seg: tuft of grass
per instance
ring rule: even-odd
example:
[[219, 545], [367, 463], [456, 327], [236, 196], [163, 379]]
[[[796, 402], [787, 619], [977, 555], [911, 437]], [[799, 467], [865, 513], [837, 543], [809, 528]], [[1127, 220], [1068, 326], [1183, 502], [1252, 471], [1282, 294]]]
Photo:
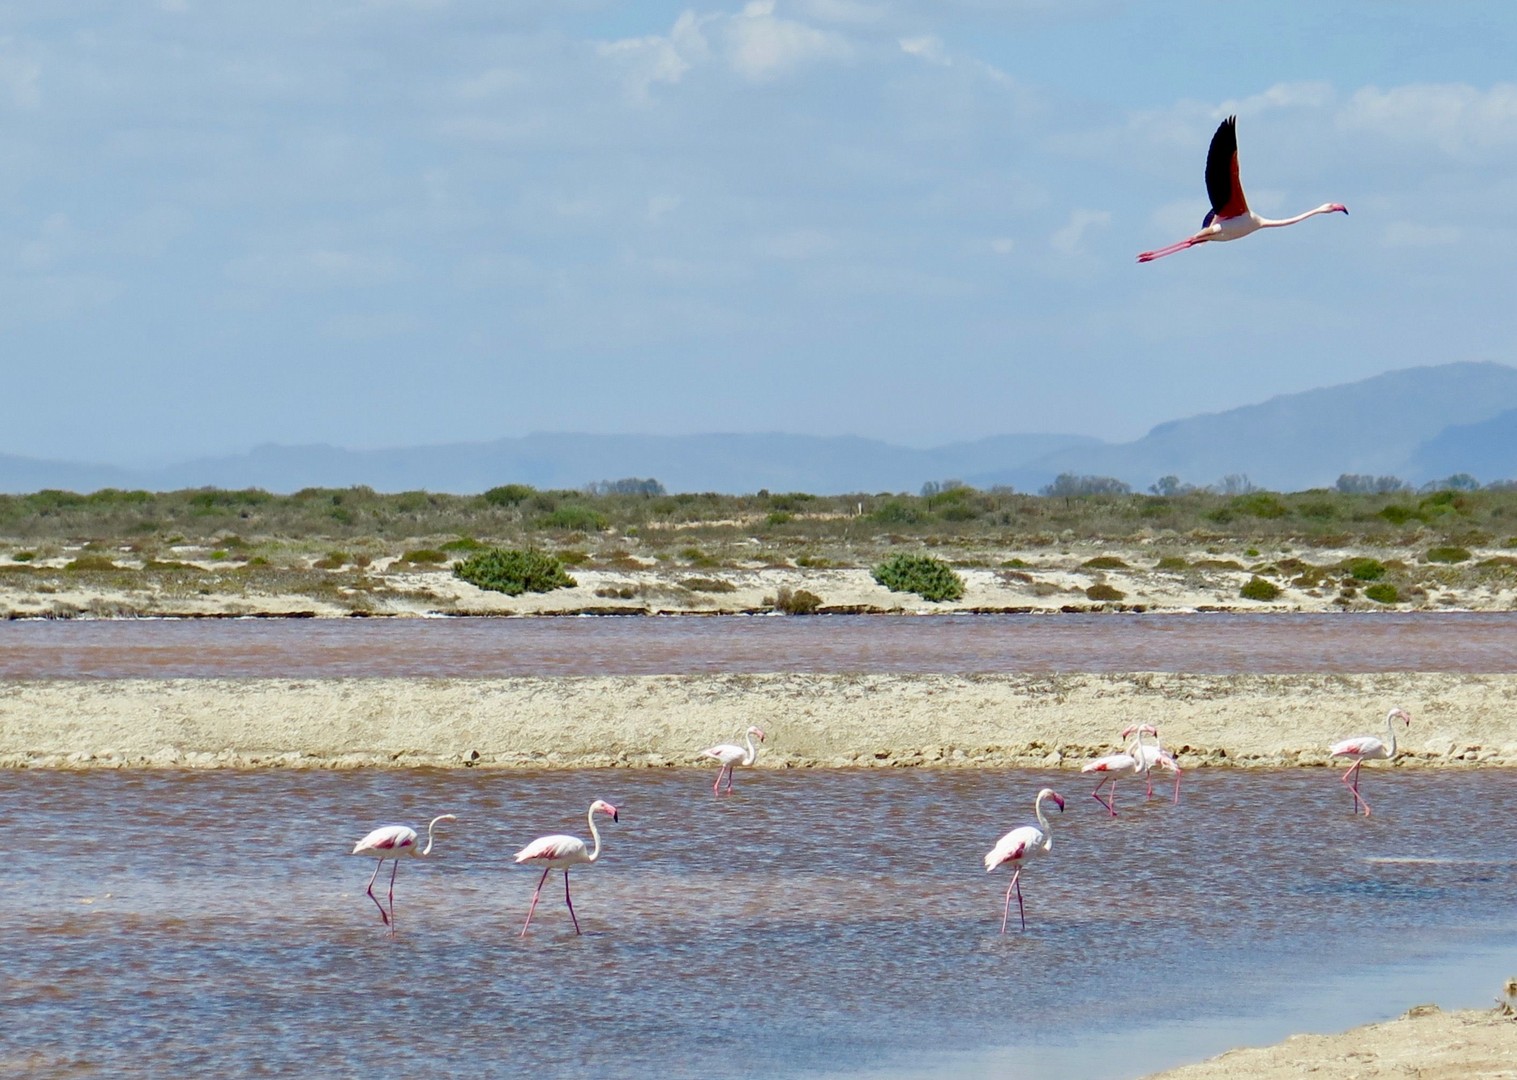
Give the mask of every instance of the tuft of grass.
[[449, 561], [449, 555], [439, 549], [423, 548], [406, 551], [402, 557], [403, 561], [414, 564], [441, 564]]
[[1126, 569], [1128, 564], [1118, 556], [1102, 555], [1087, 560], [1080, 564], [1081, 569], [1096, 570], [1107, 570]]
[[788, 615], [806, 615], [815, 613], [822, 603], [822, 598], [808, 590], [802, 589], [792, 591], [788, 586], [781, 586], [772, 604], [776, 609]]
[[1400, 598], [1396, 586], [1387, 582], [1378, 582], [1367, 587], [1364, 591], [1365, 597], [1380, 604], [1395, 604]]
[[1425, 555], [1427, 562], [1434, 563], [1454, 564], [1468, 561], [1472, 556], [1470, 551], [1462, 547], [1449, 545], [1430, 548]]
[[124, 569], [116, 564], [107, 556], [96, 554], [85, 553], [67, 563], [63, 569], [71, 572], [82, 571], [86, 572], [103, 571], [114, 571]]
[[726, 580], [707, 577], [691, 577], [679, 582], [683, 587], [697, 592], [716, 593], [731, 593], [737, 591], [736, 585]]
[[1091, 600], [1105, 602], [1117, 602], [1125, 599], [1125, 594], [1111, 585], [1104, 583], [1098, 583], [1092, 585], [1085, 590], [1085, 595]]
[[1383, 563], [1376, 559], [1367, 557], [1350, 558], [1343, 564], [1343, 568], [1347, 570], [1351, 577], [1358, 581], [1375, 581], [1384, 577], [1387, 569]]

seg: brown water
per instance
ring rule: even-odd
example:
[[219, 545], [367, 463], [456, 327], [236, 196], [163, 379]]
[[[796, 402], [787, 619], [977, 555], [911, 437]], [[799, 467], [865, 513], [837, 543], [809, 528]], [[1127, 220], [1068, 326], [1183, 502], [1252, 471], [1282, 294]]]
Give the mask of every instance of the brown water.
[[799, 672], [918, 673], [1175, 671], [1207, 674], [1414, 671], [1517, 673], [1517, 613], [1383, 613], [1366, 614], [1123, 614], [759, 617], [452, 618], [448, 619], [22, 621], [0, 622], [0, 678], [241, 677], [460, 677]]
[[[266, 1075], [699, 1078], [854, 1076], [1123, 1078], [1299, 1028], [1333, 1029], [1389, 1016], [1449, 985], [1444, 1005], [1487, 1005], [1517, 958], [1509, 930], [1517, 908], [1517, 775], [1510, 771], [1378, 771], [1364, 778], [1377, 816], [1353, 818], [1333, 771], [1195, 771], [1179, 806], [1125, 797], [1122, 818], [1108, 819], [1076, 774], [1031, 770], [745, 772], [732, 798], [712, 798], [709, 771], [384, 772], [0, 772], [0, 814], [10, 842], [0, 888], [0, 1073], [132, 1076]], [[573, 873], [583, 937], [573, 936], [557, 887], [549, 887], [527, 939], [516, 937], [537, 874], [511, 865], [511, 853], [539, 834], [584, 831], [584, 808], [598, 796], [621, 807], [600, 863]], [[344, 854], [372, 826], [454, 812], [431, 858], [402, 865], [395, 894], [400, 936], [390, 941], [362, 890], [373, 864]], [[1031, 819], [1031, 797], [1047, 783], [1069, 799], [1053, 823], [1054, 851], [1024, 874], [1029, 931], [998, 934], [1005, 873], [986, 874], [979, 859], [1001, 833]]]

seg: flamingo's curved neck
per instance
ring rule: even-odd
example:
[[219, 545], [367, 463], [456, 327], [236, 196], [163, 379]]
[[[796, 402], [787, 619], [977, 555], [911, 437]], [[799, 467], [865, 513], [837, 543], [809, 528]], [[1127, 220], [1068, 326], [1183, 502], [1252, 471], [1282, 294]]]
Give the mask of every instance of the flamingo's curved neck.
[[593, 849], [588, 857], [587, 861], [591, 863], [595, 862], [598, 858], [601, 848], [601, 837], [596, 827], [595, 818], [596, 810], [592, 807], [587, 817], [589, 830], [594, 841]]
[[1042, 806], [1045, 796], [1040, 794], [1035, 803], [1035, 815], [1045, 838], [1043, 846], [1045, 851], [1051, 849], [1051, 828], [1050, 823], [1043, 813]]
[[747, 748], [747, 753], [742, 763], [746, 767], [751, 766], [756, 759], [757, 751], [752, 740], [752, 732], [749, 731], [745, 733], [745, 740]]
[[1387, 746], [1387, 758], [1395, 757], [1397, 750], [1397, 741], [1395, 727], [1395, 721], [1400, 717], [1394, 712], [1387, 714], [1388, 743]]
[[428, 830], [428, 842], [425, 848], [416, 853], [421, 856], [425, 856], [429, 855], [434, 843], [434, 830], [439, 821], [443, 820], [443, 816], [434, 819], [429, 823]]

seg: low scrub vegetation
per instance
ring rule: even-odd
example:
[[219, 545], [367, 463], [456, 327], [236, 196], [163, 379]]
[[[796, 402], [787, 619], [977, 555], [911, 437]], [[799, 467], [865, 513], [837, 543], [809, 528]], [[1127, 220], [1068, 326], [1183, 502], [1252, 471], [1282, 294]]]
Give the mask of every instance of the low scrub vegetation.
[[475, 553], [455, 566], [454, 575], [479, 588], [515, 596], [527, 592], [545, 593], [559, 588], [576, 586], [577, 582], [565, 571], [557, 557], [536, 549], [503, 549], [497, 548]]
[[964, 592], [964, 580], [945, 561], [933, 556], [902, 553], [873, 568], [874, 580], [892, 591], [915, 593], [928, 601], [937, 602], [960, 599]]

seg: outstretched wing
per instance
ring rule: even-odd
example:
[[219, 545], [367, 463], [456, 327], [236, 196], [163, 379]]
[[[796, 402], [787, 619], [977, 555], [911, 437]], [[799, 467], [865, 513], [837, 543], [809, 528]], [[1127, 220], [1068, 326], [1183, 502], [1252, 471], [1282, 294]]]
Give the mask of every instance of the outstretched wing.
[[1229, 116], [1219, 126], [1212, 139], [1208, 153], [1205, 178], [1212, 209], [1205, 222], [1208, 226], [1214, 218], [1232, 218], [1248, 213], [1248, 208], [1240, 180], [1235, 126], [1237, 117]]

